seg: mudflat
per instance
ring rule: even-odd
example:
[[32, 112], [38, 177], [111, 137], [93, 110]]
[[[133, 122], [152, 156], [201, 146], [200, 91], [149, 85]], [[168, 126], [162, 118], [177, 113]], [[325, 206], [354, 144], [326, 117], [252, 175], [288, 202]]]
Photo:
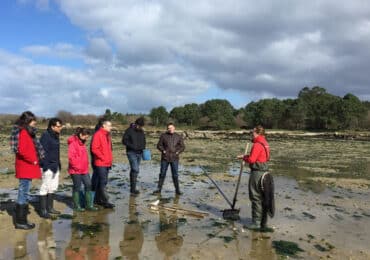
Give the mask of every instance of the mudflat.
[[[97, 212], [74, 213], [71, 207], [71, 180], [66, 171], [67, 165], [67, 136], [63, 136], [61, 141], [62, 171], [56, 206], [63, 214], [52, 220], [43, 220], [37, 215], [38, 201], [37, 194], [40, 181], [35, 180], [32, 184], [29, 220], [37, 224], [34, 230], [29, 231], [15, 230], [12, 221], [12, 209], [16, 197], [18, 182], [14, 175], [14, 156], [9, 152], [8, 135], [0, 135], [0, 154], [1, 158], [0, 175], [0, 198], [1, 202], [0, 221], [0, 259], [20, 258], [75, 259], [82, 256], [89, 259], [98, 256], [102, 259], [119, 259], [123, 258], [156, 259], [169, 258], [184, 259], [277, 259], [288, 257], [302, 257], [306, 259], [330, 258], [337, 259], [369, 259], [370, 223], [370, 142], [366, 141], [313, 138], [290, 139], [276, 138], [269, 140], [272, 152], [270, 164], [276, 187], [276, 216], [267, 222], [274, 232], [257, 232], [246, 229], [250, 221], [250, 203], [248, 199], [248, 168], [243, 174], [236, 207], [240, 208], [240, 221], [225, 221], [220, 210], [230, 208], [214, 186], [204, 175], [204, 170], [213, 177], [225, 193], [232, 199], [235, 189], [240, 163], [233, 158], [244, 151], [246, 139], [213, 139], [189, 138], [185, 142], [187, 148], [180, 160], [180, 184], [184, 194], [179, 197], [175, 196], [171, 175], [169, 170], [161, 196], [152, 195], [158, 179], [160, 154], [156, 150], [156, 137], [148, 137], [148, 146], [152, 151], [152, 161], [142, 163], [139, 179], [140, 196], [134, 198], [129, 196], [129, 169], [125, 152], [118, 135], [113, 137], [114, 163], [108, 185], [111, 200], [116, 204], [115, 210], [102, 209]], [[182, 211], [152, 210], [147, 205], [159, 200], [160, 205], [208, 213], [207, 217], [199, 218], [187, 214]]]

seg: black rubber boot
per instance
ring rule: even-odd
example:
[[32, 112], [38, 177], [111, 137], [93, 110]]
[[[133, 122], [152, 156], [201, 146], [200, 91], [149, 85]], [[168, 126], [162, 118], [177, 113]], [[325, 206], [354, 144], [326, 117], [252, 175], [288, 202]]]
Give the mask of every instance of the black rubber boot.
[[162, 189], [162, 187], [164, 183], [165, 178], [164, 178], [160, 176], [159, 178], [157, 190], [154, 191], [153, 194], [160, 194]]
[[178, 177], [176, 177], [172, 176], [173, 181], [175, 188], [176, 195], [180, 195], [184, 194], [180, 191], [179, 185], [179, 182]]
[[102, 191], [102, 199], [103, 203], [101, 204], [99, 204], [105, 208], [112, 209], [116, 206], [115, 205], [109, 202], [109, 197], [106, 189], [105, 187]]
[[130, 174], [130, 192], [132, 196], [137, 196], [139, 194], [141, 193], [136, 189], [137, 176], [133, 175], [135, 174]]
[[60, 214], [61, 212], [54, 209], [53, 204], [54, 199], [54, 195], [53, 193], [49, 193], [48, 195], [47, 193], [47, 207], [48, 213], [53, 214]]
[[24, 205], [18, 204], [16, 204], [15, 215], [15, 228], [18, 229], [22, 229], [26, 230], [33, 229], [35, 226], [36, 225], [32, 223], [28, 223], [27, 218], [28, 204], [22, 204]]
[[47, 195], [41, 195], [39, 196], [40, 206], [40, 217], [48, 219], [52, 217], [51, 216], [48, 211], [47, 204]]

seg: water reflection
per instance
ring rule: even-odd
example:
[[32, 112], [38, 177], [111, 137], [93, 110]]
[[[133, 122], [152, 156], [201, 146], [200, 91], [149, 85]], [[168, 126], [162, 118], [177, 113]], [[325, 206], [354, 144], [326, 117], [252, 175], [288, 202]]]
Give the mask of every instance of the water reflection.
[[40, 259], [56, 259], [56, 245], [55, 240], [53, 234], [53, 224], [52, 220], [42, 219], [38, 230], [38, 239], [37, 246], [38, 244], [39, 255]]
[[72, 222], [72, 227], [71, 238], [69, 244], [65, 250], [65, 259], [97, 259], [102, 260], [109, 259], [110, 250], [109, 239], [109, 224], [107, 216], [111, 212], [108, 210], [102, 210], [98, 212], [93, 212], [78, 214], [76, 218]]
[[[179, 253], [180, 249], [183, 244], [183, 237], [178, 234], [178, 218], [176, 213], [169, 213], [163, 209], [160, 208], [159, 213], [159, 227], [160, 233], [157, 235], [155, 237], [156, 244], [159, 251], [165, 254], [165, 259], [169, 259], [173, 256]], [[174, 204], [178, 206], [179, 198], [177, 195], [174, 200]]]
[[22, 233], [24, 234], [21, 234], [21, 238], [17, 239], [17, 241], [14, 248], [14, 257], [15, 259], [19, 259], [25, 257], [27, 254], [27, 242], [26, 233]]
[[129, 217], [128, 222], [124, 225], [124, 229], [123, 240], [119, 243], [121, 255], [127, 257], [127, 259], [139, 259], [139, 254], [142, 248], [144, 240], [144, 237], [142, 228], [138, 218], [138, 213], [136, 207], [137, 206], [136, 202], [136, 198], [130, 195], [129, 204]]
[[251, 248], [249, 254], [249, 259], [268, 260], [276, 259], [276, 255], [272, 246], [271, 238], [258, 232], [251, 232]]

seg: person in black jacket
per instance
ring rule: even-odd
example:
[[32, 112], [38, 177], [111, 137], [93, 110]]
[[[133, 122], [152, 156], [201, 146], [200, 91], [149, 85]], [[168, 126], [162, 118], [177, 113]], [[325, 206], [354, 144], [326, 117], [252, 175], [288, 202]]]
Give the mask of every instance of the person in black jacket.
[[166, 175], [167, 170], [169, 165], [171, 166], [172, 177], [176, 192], [177, 196], [182, 194], [179, 187], [178, 174], [179, 154], [185, 150], [185, 147], [183, 139], [179, 134], [175, 133], [175, 127], [173, 123], [169, 123], [167, 126], [167, 132], [163, 133], [160, 137], [159, 141], [157, 145], [158, 150], [161, 151], [161, 165], [158, 184], [158, 189], [153, 194], [160, 194]]
[[53, 208], [54, 192], [57, 190], [59, 182], [59, 176], [61, 167], [60, 158], [60, 145], [59, 136], [61, 131], [63, 127], [62, 122], [59, 118], [50, 118], [47, 130], [41, 135], [40, 141], [45, 151], [45, 156], [41, 162], [40, 166], [41, 166], [43, 171], [42, 176], [42, 183], [40, 189], [40, 216], [44, 218], [50, 218], [50, 214], [59, 214], [61, 213]]
[[122, 139], [122, 143], [126, 146], [126, 151], [127, 155], [130, 165], [131, 170], [130, 171], [130, 191], [131, 195], [135, 196], [140, 193], [136, 188], [137, 178], [139, 173], [139, 169], [143, 151], [145, 149], [146, 143], [145, 135], [143, 127], [144, 127], [144, 119], [145, 118], [141, 117], [136, 119], [135, 123], [130, 125], [130, 126], [125, 132]]

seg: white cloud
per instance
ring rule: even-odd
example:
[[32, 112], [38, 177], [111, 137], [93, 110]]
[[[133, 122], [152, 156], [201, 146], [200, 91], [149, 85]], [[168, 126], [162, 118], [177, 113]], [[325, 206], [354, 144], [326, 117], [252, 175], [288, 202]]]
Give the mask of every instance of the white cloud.
[[[1, 81], [16, 91], [30, 93], [38, 103], [42, 94], [32, 94], [40, 89], [57, 88], [54, 98], [70, 96], [72, 101], [64, 100], [62, 105], [68, 104], [72, 110], [101, 111], [108, 107], [118, 111], [136, 111], [147, 112], [152, 106], [163, 105], [170, 107], [192, 101], [212, 86], [220, 89], [251, 94], [256, 99], [264, 97], [295, 97], [303, 86], [321, 85], [333, 94], [342, 95], [349, 92], [365, 98], [369, 96], [370, 77], [367, 70], [370, 65], [370, 49], [368, 45], [370, 37], [370, 5], [365, 1], [315, 1], [307, 2], [287, 0], [275, 1], [262, 0], [257, 2], [236, 0], [228, 1], [215, 0], [195, 1], [161, 1], [133, 0], [126, 1], [106, 0], [56, 0], [57, 5], [73, 24], [86, 32], [86, 46], [75, 46], [68, 43], [48, 43], [24, 47], [21, 52], [27, 58], [0, 51]], [[51, 57], [59, 59], [78, 59], [86, 63], [85, 67], [77, 69], [60, 66], [40, 65], [33, 61], [33, 57]], [[18, 0], [24, 4], [36, 1]], [[54, 101], [53, 106], [59, 106], [58, 101]]]
[[81, 49], [80, 47], [73, 46], [72, 44], [66, 43], [55, 43], [57, 44], [49, 45], [32, 45], [23, 47], [21, 50], [23, 53], [28, 54], [32, 56], [39, 57], [55, 57], [59, 58], [64, 59], [82, 58]]

